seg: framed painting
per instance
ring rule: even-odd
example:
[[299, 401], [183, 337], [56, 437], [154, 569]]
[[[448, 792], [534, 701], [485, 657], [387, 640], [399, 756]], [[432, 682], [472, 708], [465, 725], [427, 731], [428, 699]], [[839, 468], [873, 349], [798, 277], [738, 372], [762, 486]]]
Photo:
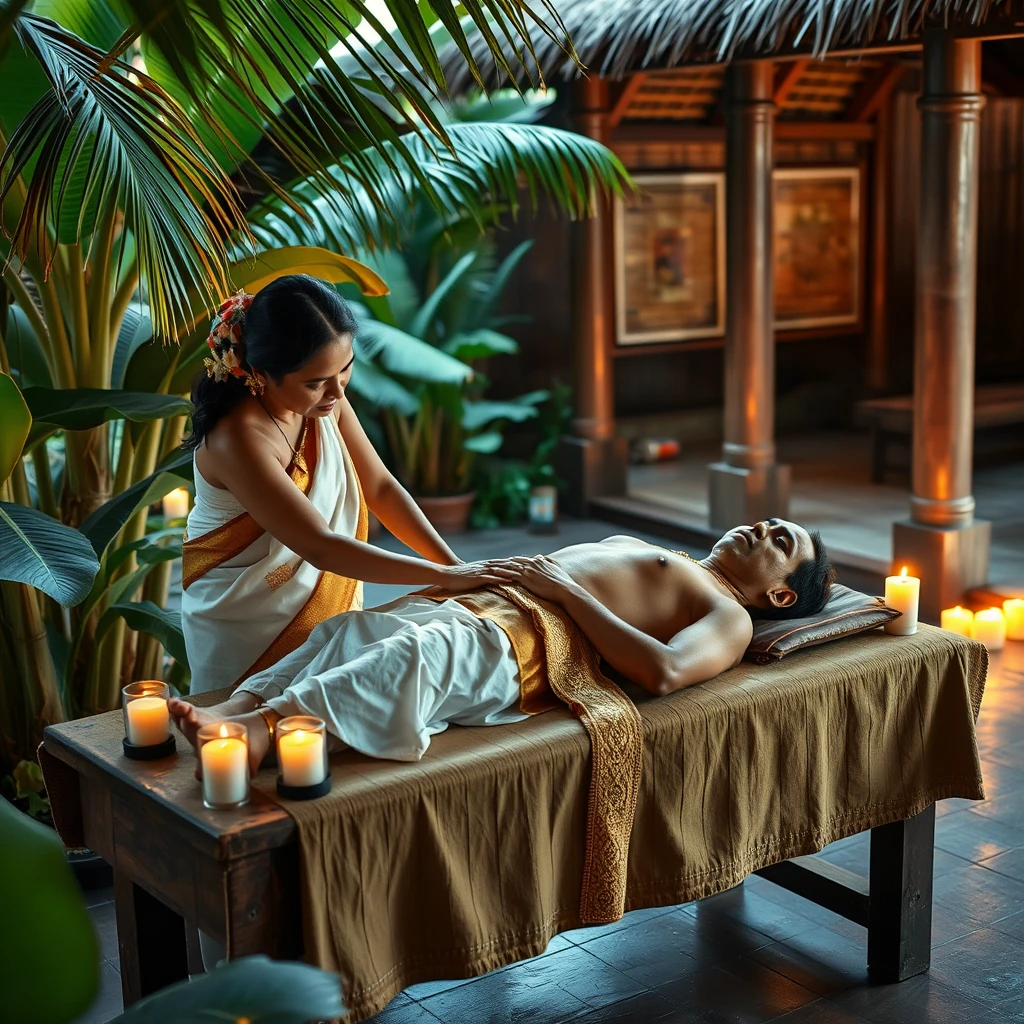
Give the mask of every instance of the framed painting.
[[720, 173], [638, 175], [633, 178], [640, 192], [627, 200], [615, 200], [616, 339], [619, 346], [679, 341], [722, 336], [725, 325], [725, 302], [724, 175]]
[[776, 170], [773, 175], [774, 203], [774, 300], [775, 330], [780, 331], [859, 323], [861, 311], [861, 173], [858, 167], [835, 168], [797, 168]]

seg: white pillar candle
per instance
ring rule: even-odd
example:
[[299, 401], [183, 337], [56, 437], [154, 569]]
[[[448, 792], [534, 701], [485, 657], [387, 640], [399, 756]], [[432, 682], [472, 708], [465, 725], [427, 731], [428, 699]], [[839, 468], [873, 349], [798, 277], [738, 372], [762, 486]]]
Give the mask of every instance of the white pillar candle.
[[189, 512], [189, 492], [184, 488], [177, 488], [164, 496], [162, 503], [163, 512], [165, 520], [186, 518]]
[[279, 735], [278, 743], [278, 756], [283, 783], [288, 786], [299, 787], [319, 785], [325, 777], [324, 737], [322, 733], [299, 729]]
[[916, 633], [918, 624], [918, 616], [920, 579], [907, 575], [907, 567], [903, 566], [900, 576], [887, 577], [885, 583], [885, 605], [902, 613], [900, 617], [884, 625], [884, 632], [893, 635], [908, 635]]
[[941, 610], [941, 628], [948, 631], [967, 637], [971, 637], [974, 616], [971, 611], [960, 606], [954, 608]]
[[140, 697], [128, 702], [125, 707], [127, 719], [126, 724], [127, 738], [129, 743], [139, 746], [151, 746], [164, 743], [169, 735], [169, 717], [167, 701], [161, 697]]
[[1003, 602], [1003, 609], [1006, 627], [1006, 639], [1018, 641], [1024, 641], [1024, 600], [1018, 599], [1010, 599]]
[[248, 797], [248, 753], [246, 743], [240, 739], [228, 736], [226, 728], [222, 725], [220, 737], [203, 743], [200, 751], [202, 764], [204, 801], [211, 806], [229, 806], [241, 803]]
[[1006, 635], [1006, 627], [1003, 612], [998, 608], [990, 608], [975, 613], [972, 635], [974, 639], [984, 644], [991, 651], [997, 651], [1003, 648]]

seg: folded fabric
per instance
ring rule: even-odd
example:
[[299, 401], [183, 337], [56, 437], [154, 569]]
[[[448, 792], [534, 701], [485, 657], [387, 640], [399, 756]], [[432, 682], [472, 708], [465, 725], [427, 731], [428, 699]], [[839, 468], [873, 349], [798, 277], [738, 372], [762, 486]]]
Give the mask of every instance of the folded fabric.
[[901, 613], [886, 606], [881, 598], [872, 597], [838, 584], [833, 584], [827, 603], [817, 615], [783, 620], [755, 618], [753, 622], [753, 636], [745, 654], [746, 659], [762, 664], [779, 659], [796, 650], [876, 628], [898, 617]]

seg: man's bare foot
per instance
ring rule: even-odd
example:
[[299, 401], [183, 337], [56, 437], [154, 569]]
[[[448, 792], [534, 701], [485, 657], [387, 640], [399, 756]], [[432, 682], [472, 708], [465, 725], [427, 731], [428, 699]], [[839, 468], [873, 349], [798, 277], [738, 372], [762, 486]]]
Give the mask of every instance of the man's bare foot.
[[[243, 692], [220, 704], [205, 708], [197, 707], [186, 701], [175, 698], [168, 700], [168, 709], [178, 729], [191, 745], [196, 748], [198, 731], [204, 725], [226, 721], [234, 721], [244, 725], [248, 733], [249, 764], [251, 774], [255, 774], [270, 748], [270, 733], [263, 716], [251, 709], [258, 703], [253, 695]], [[201, 762], [197, 758], [196, 777], [201, 779]], [[271, 712], [275, 720], [281, 716]], [[238, 698], [248, 698], [244, 702]]]

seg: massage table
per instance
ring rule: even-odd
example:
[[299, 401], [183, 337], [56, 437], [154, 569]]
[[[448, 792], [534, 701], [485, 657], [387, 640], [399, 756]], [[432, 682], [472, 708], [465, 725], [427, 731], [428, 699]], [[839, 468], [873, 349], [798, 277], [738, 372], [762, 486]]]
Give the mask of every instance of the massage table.
[[[333, 793], [320, 800], [287, 804], [275, 797], [273, 769], [260, 770], [249, 805], [227, 813], [204, 809], [191, 751], [179, 735], [177, 756], [156, 763], [123, 758], [120, 711], [47, 728], [40, 754], [58, 828], [67, 845], [87, 845], [112, 864], [125, 1005], [189, 973], [188, 937], [198, 927], [226, 945], [230, 957], [262, 952], [276, 958], [307, 958], [341, 974], [352, 1021], [370, 1016], [414, 982], [473, 976], [542, 952], [556, 933], [579, 927], [590, 752], [588, 734], [568, 709], [560, 708], [516, 724], [489, 728], [448, 728], [417, 763], [380, 762], [350, 751], [332, 757]], [[624, 910], [680, 904], [730, 888], [754, 872], [866, 927], [869, 972], [874, 979], [897, 982], [929, 968], [934, 802], [949, 797], [984, 798], [975, 734], [988, 661], [980, 644], [925, 626], [914, 637], [890, 637], [878, 630], [803, 651], [769, 665], [744, 664], [706, 683], [657, 699], [631, 688], [645, 731], [642, 770], [628, 855]], [[811, 856], [829, 843], [870, 829], [870, 878], [862, 878]], [[225, 695], [214, 693], [196, 699], [211, 704]]]

